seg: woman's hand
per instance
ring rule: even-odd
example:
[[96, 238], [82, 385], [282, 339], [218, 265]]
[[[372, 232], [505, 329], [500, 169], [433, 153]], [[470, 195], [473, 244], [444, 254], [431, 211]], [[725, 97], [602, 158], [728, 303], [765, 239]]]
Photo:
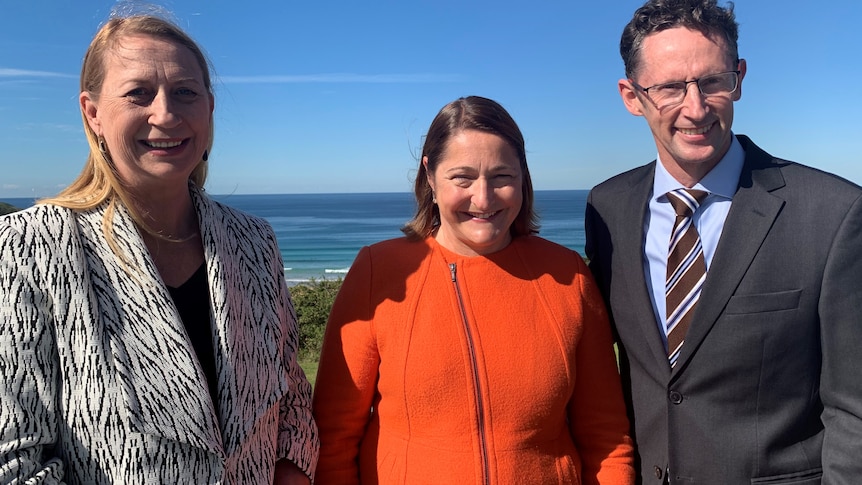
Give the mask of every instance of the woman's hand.
[[276, 461], [273, 485], [310, 485], [311, 482], [309, 477], [292, 462], [286, 459]]

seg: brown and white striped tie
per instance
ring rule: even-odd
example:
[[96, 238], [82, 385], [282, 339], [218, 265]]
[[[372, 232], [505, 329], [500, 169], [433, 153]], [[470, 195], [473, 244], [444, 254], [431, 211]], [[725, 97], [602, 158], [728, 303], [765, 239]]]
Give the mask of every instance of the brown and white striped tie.
[[701, 240], [692, 220], [692, 216], [708, 194], [704, 191], [689, 189], [677, 189], [666, 194], [677, 215], [671, 235], [668, 255], [666, 281], [666, 325], [668, 345], [668, 357], [671, 368], [675, 366], [706, 276], [706, 267]]

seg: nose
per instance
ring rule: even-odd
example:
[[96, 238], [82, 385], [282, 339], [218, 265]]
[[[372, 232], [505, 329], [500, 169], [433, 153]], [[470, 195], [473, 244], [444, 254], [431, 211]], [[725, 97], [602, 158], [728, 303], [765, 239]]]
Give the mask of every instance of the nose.
[[181, 123], [182, 119], [177, 112], [175, 104], [167, 93], [160, 91], [154, 98], [150, 106], [151, 111], [150, 118], [150, 124], [154, 126], [164, 127], [168, 128], [173, 127]]
[[690, 117], [697, 118], [703, 116], [706, 110], [706, 97], [701, 92], [698, 84], [693, 82], [686, 85], [686, 90], [682, 105]]
[[473, 184], [474, 190], [472, 197], [473, 206], [478, 209], [482, 210], [490, 208], [495, 197], [495, 186], [487, 179], [483, 177], [476, 180], [477, 181]]

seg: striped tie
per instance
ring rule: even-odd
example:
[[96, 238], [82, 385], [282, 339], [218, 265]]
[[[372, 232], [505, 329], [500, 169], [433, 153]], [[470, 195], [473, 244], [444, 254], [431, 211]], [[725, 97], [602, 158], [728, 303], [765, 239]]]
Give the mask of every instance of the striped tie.
[[677, 214], [670, 240], [667, 266], [666, 289], [666, 323], [668, 346], [668, 357], [671, 367], [675, 366], [678, 357], [706, 276], [706, 267], [700, 237], [692, 221], [692, 216], [708, 194], [704, 191], [688, 189], [678, 189], [667, 193], [667, 197]]

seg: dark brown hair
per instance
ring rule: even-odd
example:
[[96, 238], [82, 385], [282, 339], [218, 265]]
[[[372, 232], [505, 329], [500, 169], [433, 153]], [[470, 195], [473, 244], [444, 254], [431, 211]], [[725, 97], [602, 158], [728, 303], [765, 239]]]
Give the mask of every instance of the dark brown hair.
[[633, 80], [640, 65], [640, 55], [644, 39], [654, 33], [677, 27], [682, 27], [699, 31], [705, 35], [717, 35], [725, 40], [730, 63], [735, 66], [739, 62], [738, 47], [738, 27], [733, 10], [734, 4], [730, 1], [726, 8], [719, 7], [716, 0], [650, 0], [636, 11], [632, 19], [625, 27], [620, 42], [620, 53], [625, 65], [626, 76]]

